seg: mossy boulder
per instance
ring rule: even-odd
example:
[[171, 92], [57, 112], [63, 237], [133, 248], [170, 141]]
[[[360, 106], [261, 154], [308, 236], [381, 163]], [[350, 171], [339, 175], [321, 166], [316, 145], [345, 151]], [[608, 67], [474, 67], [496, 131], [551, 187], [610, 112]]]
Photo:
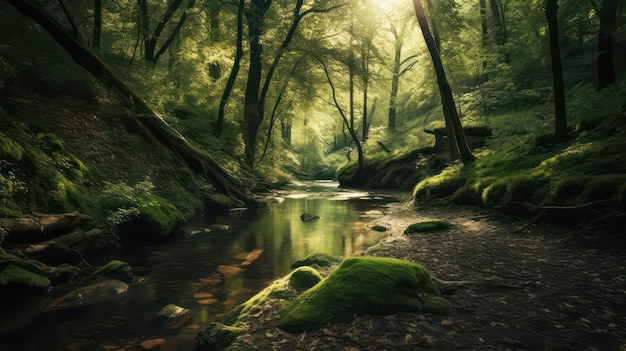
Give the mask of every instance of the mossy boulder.
[[326, 278], [285, 305], [278, 326], [289, 332], [300, 332], [316, 330], [331, 322], [346, 322], [351, 320], [355, 314], [391, 314], [402, 311], [444, 313], [447, 309], [447, 301], [439, 296], [439, 291], [432, 281], [428, 271], [419, 264], [392, 258], [368, 257], [353, 257], [347, 259]]
[[293, 263], [290, 267], [293, 269], [304, 266], [307, 266], [323, 268], [327, 268], [338, 265], [343, 260], [341, 257], [333, 256], [328, 254], [320, 253], [315, 253], [308, 256]]
[[433, 232], [446, 230], [454, 226], [445, 220], [437, 219], [427, 219], [411, 224], [405, 229], [404, 234], [418, 233]]
[[321, 281], [322, 277], [318, 271], [311, 267], [305, 266], [295, 269], [290, 275], [288, 285], [299, 291], [303, 291], [309, 289]]
[[239, 305], [217, 321], [212, 323], [203, 331], [198, 334], [197, 350], [212, 350], [226, 348], [239, 335], [250, 328], [251, 322], [258, 324], [259, 315], [268, 310], [272, 309], [266, 306], [269, 301], [280, 300], [290, 300], [296, 297], [299, 293], [320, 282], [323, 278], [315, 269], [305, 266], [296, 269], [286, 276], [277, 280], [245, 302]]

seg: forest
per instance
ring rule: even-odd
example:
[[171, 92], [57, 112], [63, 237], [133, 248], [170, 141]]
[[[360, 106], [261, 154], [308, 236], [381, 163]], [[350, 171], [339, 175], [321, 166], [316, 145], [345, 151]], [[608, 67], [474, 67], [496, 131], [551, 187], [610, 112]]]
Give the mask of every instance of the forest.
[[[0, 210], [0, 349], [128, 350], [299, 349], [554, 349], [578, 348], [621, 350], [626, 344], [626, 281], [623, 263], [626, 244], [626, 14], [621, 0], [162, 0], [2, 0], [0, 4]], [[181, 271], [164, 274], [162, 269], [181, 264]]]

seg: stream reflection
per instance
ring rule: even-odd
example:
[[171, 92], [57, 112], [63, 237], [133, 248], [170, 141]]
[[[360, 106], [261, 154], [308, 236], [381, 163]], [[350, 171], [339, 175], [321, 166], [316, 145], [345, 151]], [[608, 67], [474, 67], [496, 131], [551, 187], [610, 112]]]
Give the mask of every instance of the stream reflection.
[[[115, 257], [129, 262], [136, 275], [145, 277], [145, 283], [130, 287], [128, 293], [108, 302], [67, 310], [44, 314], [17, 336], [18, 340], [10, 345], [13, 350], [78, 350], [135, 349], [137, 344], [145, 340], [164, 339], [161, 350], [192, 350], [197, 331], [209, 322], [241, 303], [275, 279], [288, 273], [293, 262], [312, 253], [320, 252], [343, 257], [356, 255], [379, 241], [385, 234], [370, 230], [366, 225], [385, 211], [386, 205], [396, 199], [389, 197], [372, 197], [364, 192], [341, 190], [333, 182], [302, 182], [279, 192], [279, 196], [262, 208], [246, 211], [237, 211], [194, 224], [194, 234], [185, 236], [163, 245], [142, 247]], [[167, 328], [155, 323], [156, 312], [165, 305], [171, 303], [188, 308], [191, 317], [173, 328]], [[319, 216], [318, 220], [304, 223], [299, 217], [304, 212]], [[218, 225], [228, 225], [229, 229], [220, 229]]]

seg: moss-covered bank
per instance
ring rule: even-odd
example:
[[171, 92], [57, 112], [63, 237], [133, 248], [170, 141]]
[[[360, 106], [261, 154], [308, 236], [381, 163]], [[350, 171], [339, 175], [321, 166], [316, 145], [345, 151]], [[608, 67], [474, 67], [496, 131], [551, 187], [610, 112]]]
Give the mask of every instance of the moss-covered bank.
[[99, 222], [109, 227], [118, 227], [129, 236], [150, 237], [144, 233], [155, 233], [159, 236], [167, 235], [187, 219], [201, 213], [206, 205], [219, 207], [228, 206], [212, 187], [191, 171], [180, 157], [165, 147], [140, 123], [131, 106], [115, 92], [106, 88], [73, 62], [69, 56], [42, 30], [35, 27], [8, 5], [0, 3], [0, 30], [3, 34], [0, 49], [0, 123], [3, 127], [0, 136], [0, 216], [15, 217], [33, 212], [52, 213], [79, 211], [93, 217], [92, 225]]

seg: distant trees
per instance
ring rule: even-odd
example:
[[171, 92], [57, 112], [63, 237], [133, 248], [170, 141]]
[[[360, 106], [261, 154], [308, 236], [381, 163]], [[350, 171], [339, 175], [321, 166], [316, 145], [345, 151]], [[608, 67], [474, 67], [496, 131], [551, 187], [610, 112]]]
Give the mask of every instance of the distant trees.
[[245, 146], [245, 158], [247, 165], [254, 168], [258, 133], [265, 116], [265, 102], [274, 73], [280, 61], [294, 37], [299, 24], [303, 18], [312, 13], [325, 13], [346, 5], [347, 2], [337, 4], [324, 8], [310, 8], [301, 12], [304, 0], [297, 0], [293, 10], [292, 21], [283, 41], [274, 55], [274, 58], [265, 76], [262, 89], [261, 87], [263, 48], [261, 41], [264, 25], [264, 17], [272, 2], [271, 0], [252, 0], [247, 12], [250, 53], [250, 64], [244, 102], [243, 135]]

